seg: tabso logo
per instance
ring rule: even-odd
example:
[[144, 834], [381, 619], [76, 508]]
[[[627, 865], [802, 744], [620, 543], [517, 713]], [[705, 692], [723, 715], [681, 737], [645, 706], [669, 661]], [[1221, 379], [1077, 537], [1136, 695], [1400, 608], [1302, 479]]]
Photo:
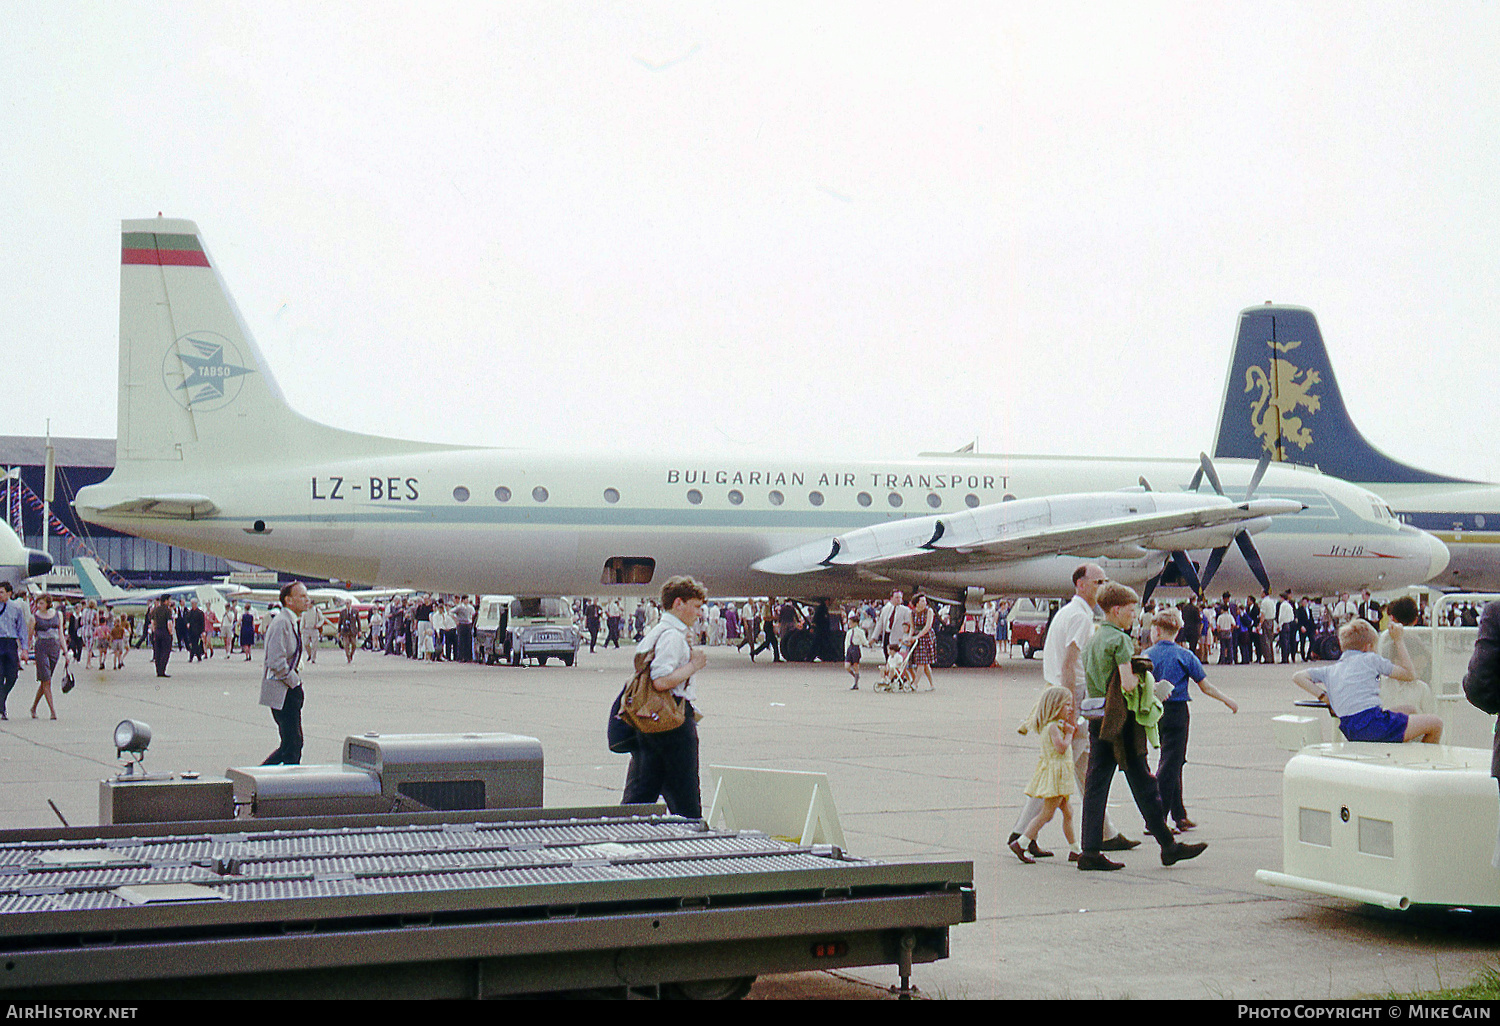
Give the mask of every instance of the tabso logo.
[[243, 357], [233, 342], [221, 335], [207, 331], [195, 331], [182, 336], [168, 349], [163, 362], [163, 380], [169, 393], [181, 408], [194, 412], [211, 412], [226, 407], [238, 397], [243, 384], [243, 376], [256, 372], [243, 364]]

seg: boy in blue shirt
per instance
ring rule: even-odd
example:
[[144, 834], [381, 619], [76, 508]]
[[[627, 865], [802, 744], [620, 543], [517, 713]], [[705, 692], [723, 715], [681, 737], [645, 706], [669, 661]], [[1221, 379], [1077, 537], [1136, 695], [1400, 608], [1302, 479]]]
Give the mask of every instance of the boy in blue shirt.
[[1419, 713], [1407, 706], [1385, 711], [1379, 704], [1379, 680], [1382, 674], [1404, 682], [1417, 679], [1402, 635], [1403, 625], [1393, 621], [1389, 629], [1395, 661], [1380, 657], [1376, 652], [1378, 634], [1368, 622], [1355, 617], [1339, 629], [1339, 640], [1343, 653], [1337, 664], [1296, 672], [1292, 681], [1317, 698], [1326, 701], [1334, 715], [1339, 718], [1341, 731], [1348, 740], [1393, 743], [1419, 741], [1436, 744], [1441, 742], [1443, 723], [1437, 715]]
[[1158, 725], [1161, 747], [1156, 775], [1164, 812], [1173, 818], [1178, 832], [1194, 828], [1196, 824], [1187, 816], [1182, 795], [1182, 774], [1186, 759], [1189, 730], [1189, 681], [1194, 681], [1203, 693], [1224, 703], [1232, 713], [1237, 713], [1237, 704], [1207, 682], [1205, 669], [1195, 654], [1174, 641], [1182, 626], [1182, 617], [1176, 609], [1166, 607], [1155, 613], [1152, 622], [1153, 646], [1144, 653], [1152, 660], [1154, 678], [1172, 685], [1172, 693], [1165, 698], [1163, 715]]

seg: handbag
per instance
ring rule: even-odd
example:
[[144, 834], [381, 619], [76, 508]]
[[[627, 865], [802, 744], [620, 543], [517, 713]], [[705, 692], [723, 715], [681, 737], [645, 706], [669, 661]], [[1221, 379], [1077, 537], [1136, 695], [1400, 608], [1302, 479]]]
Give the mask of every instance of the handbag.
[[65, 676], [61, 688], [61, 692], [65, 694], [69, 693], [75, 686], [75, 680], [70, 668], [69, 670], [65, 671]]
[[669, 692], [657, 689], [652, 683], [650, 669], [654, 654], [654, 646], [651, 652], [635, 654], [635, 673], [622, 692], [619, 701], [619, 719], [643, 733], [663, 733], [681, 727], [685, 721], [684, 702]]

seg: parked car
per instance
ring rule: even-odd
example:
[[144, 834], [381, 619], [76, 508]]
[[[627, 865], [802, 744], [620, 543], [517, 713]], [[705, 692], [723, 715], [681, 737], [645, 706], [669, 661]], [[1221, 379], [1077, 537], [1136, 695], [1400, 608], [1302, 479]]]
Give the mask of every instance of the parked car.
[[581, 639], [580, 631], [575, 624], [570, 600], [563, 598], [546, 598], [487, 595], [482, 597], [475, 623], [476, 646], [485, 662], [493, 663], [505, 660], [515, 667], [533, 658], [542, 666], [552, 657], [558, 657], [567, 667], [574, 664]]
[[1044, 646], [1046, 629], [1059, 604], [1055, 600], [1022, 598], [1013, 603], [1007, 620], [1008, 628], [1008, 645], [1012, 648], [1020, 645], [1024, 659], [1029, 659]]

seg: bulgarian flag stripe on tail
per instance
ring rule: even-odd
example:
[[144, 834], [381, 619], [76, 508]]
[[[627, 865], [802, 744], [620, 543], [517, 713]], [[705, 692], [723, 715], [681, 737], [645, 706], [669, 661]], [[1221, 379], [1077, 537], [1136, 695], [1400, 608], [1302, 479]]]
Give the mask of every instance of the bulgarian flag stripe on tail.
[[127, 232], [122, 234], [122, 264], [169, 266], [210, 266], [197, 238], [193, 235], [138, 232]]

